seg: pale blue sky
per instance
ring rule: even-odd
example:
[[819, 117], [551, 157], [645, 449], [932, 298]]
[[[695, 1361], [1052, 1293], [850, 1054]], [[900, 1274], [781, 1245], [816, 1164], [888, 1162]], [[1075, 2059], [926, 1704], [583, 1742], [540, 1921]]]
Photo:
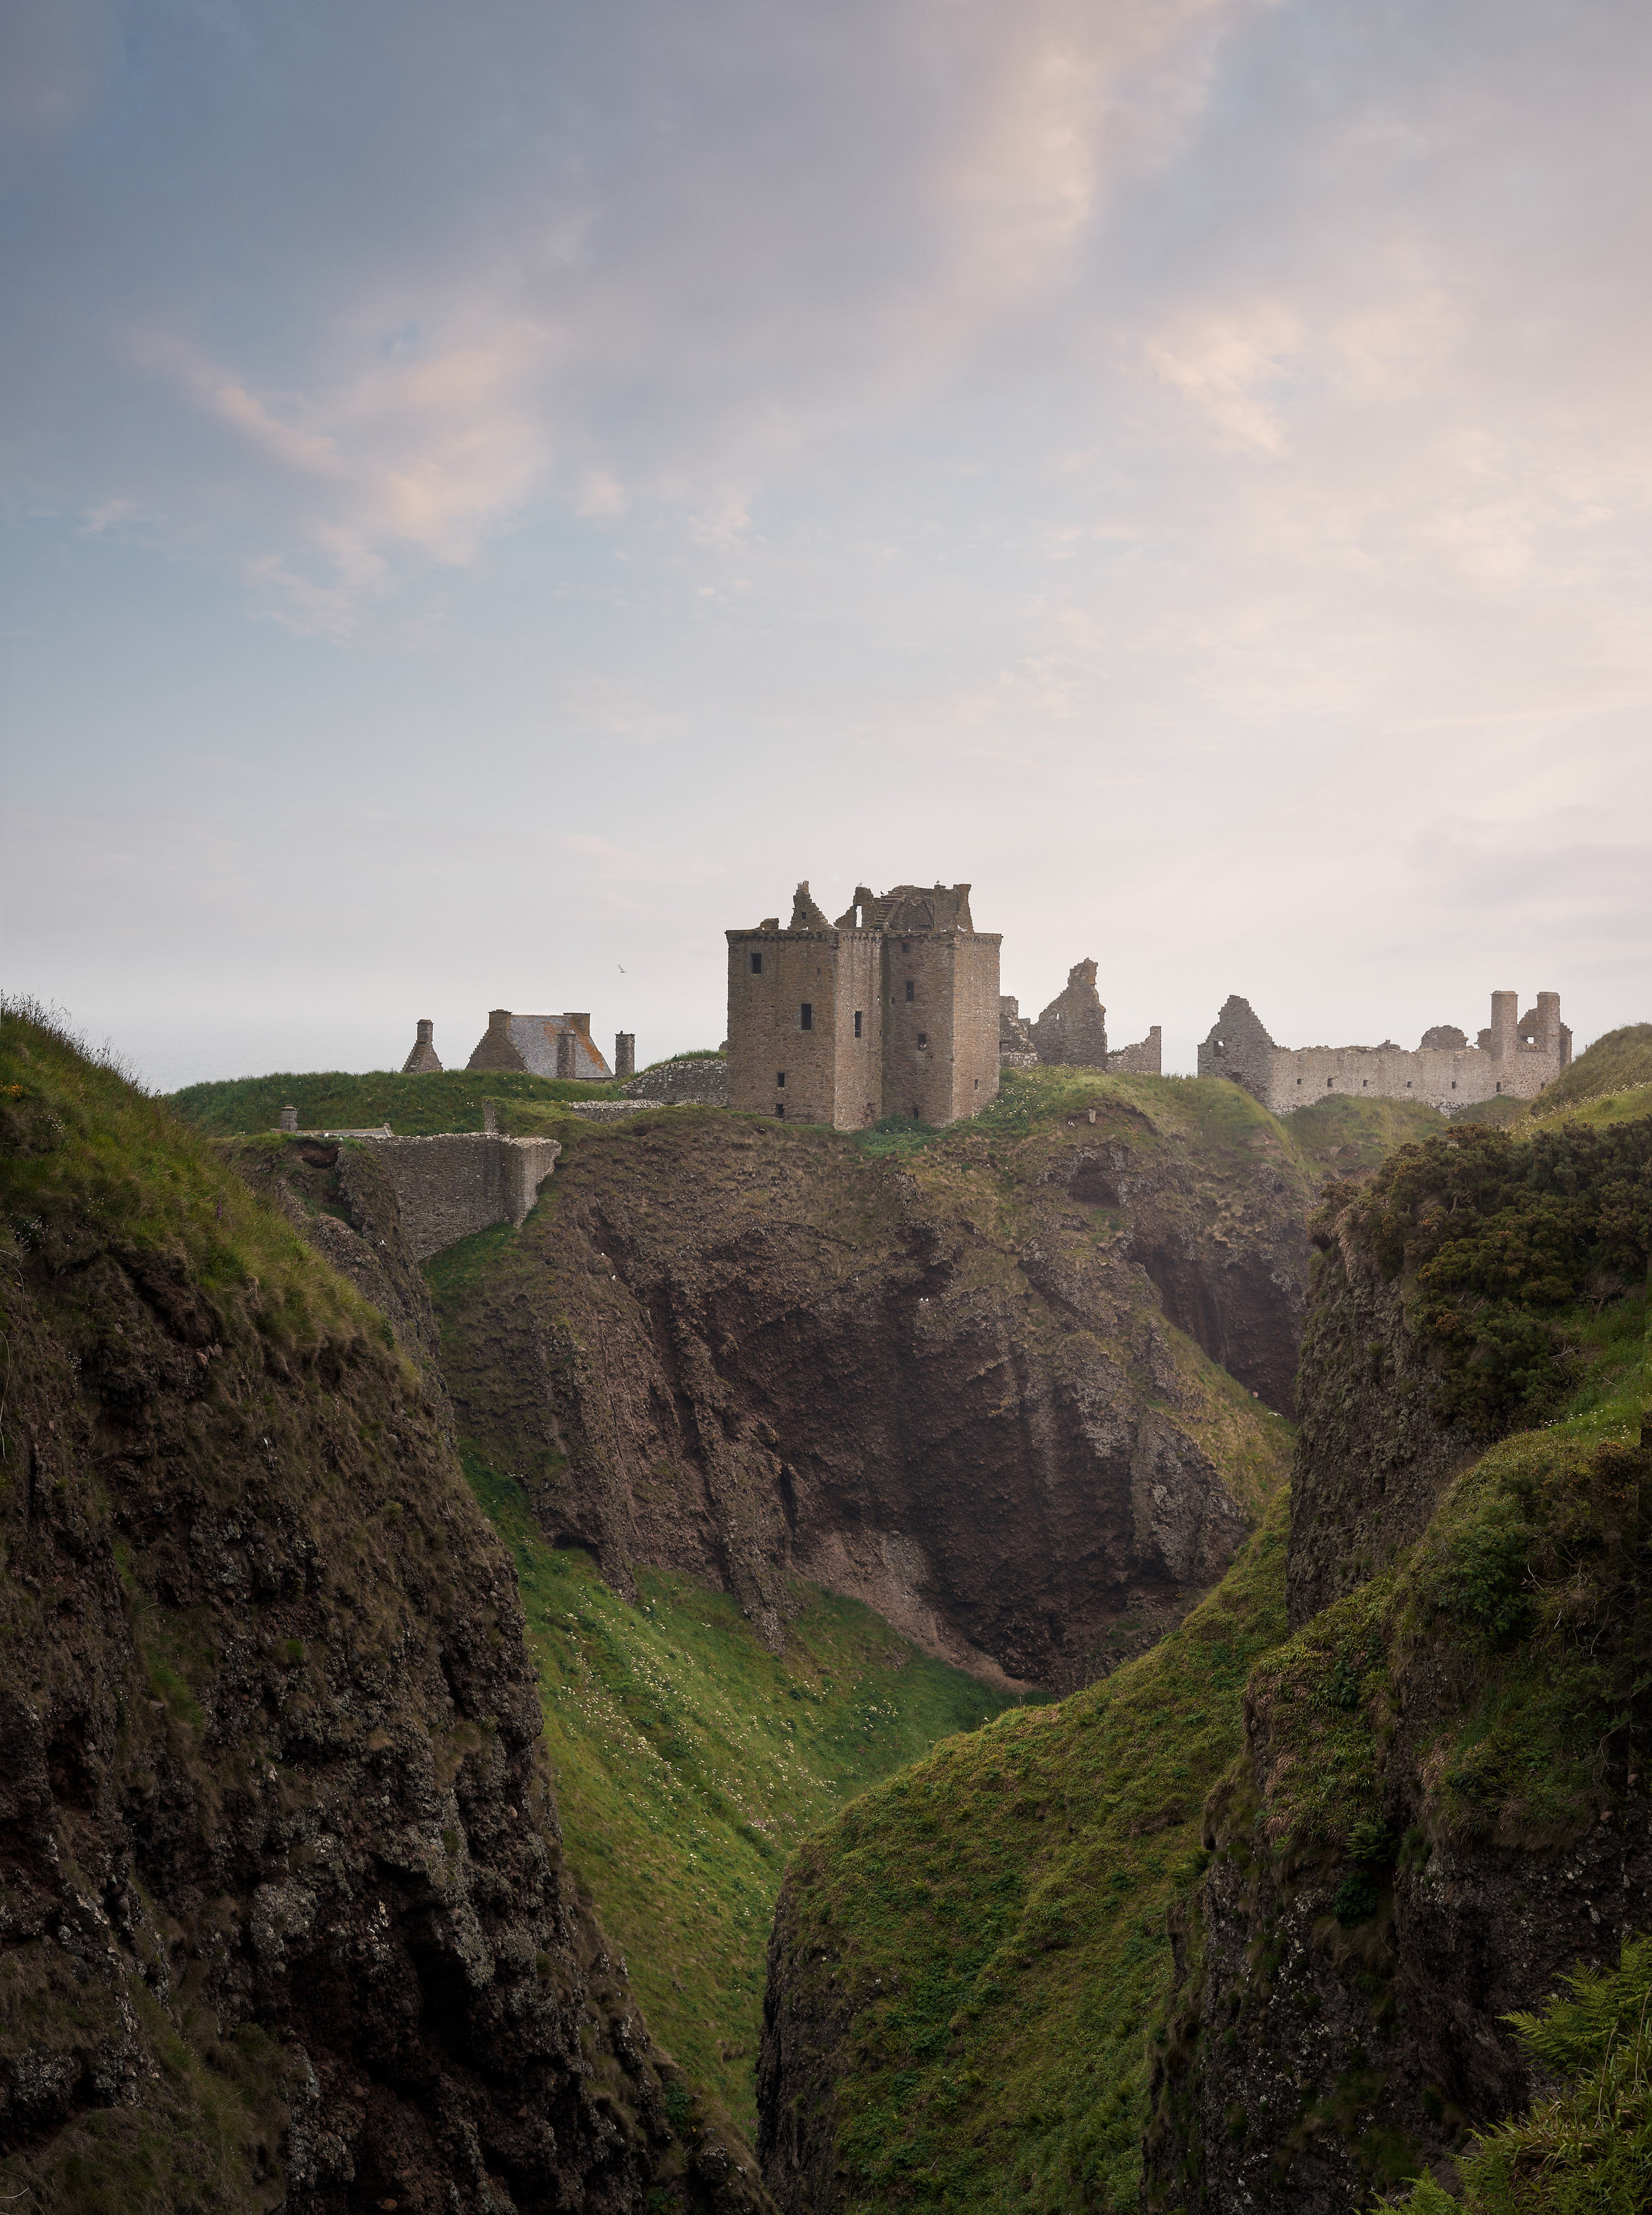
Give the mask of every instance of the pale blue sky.
[[4, 402], [5, 985], [59, 1002], [159, 1084], [281, 1067], [399, 1064], [421, 1014], [461, 1063], [493, 1006], [590, 1009], [599, 1040], [633, 1027], [644, 1058], [722, 1037], [724, 928], [784, 909], [800, 876], [835, 913], [857, 881], [972, 880], [978, 925], [1004, 932], [1004, 986], [1035, 1009], [1090, 954], [1120, 1041], [1160, 1021], [1181, 1068], [1229, 991], [1247, 993], [1282, 1043], [1414, 1040], [1428, 1022], [1483, 1023], [1490, 990], [1557, 988], [1580, 1039], [1652, 1012], [1652, 429], [1649, 426], [1652, 14], [1636, 0], [1023, 0], [430, 4], [430, 1], [10, 0], [0, 55], [8, 347]]

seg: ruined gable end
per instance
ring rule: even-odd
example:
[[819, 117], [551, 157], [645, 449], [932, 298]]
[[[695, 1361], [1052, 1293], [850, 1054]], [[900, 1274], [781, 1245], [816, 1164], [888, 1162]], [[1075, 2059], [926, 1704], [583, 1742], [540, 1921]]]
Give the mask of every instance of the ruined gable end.
[[417, 1019], [415, 1043], [402, 1066], [402, 1073], [411, 1075], [442, 1072], [443, 1065], [433, 1047], [433, 1022], [432, 1019]]

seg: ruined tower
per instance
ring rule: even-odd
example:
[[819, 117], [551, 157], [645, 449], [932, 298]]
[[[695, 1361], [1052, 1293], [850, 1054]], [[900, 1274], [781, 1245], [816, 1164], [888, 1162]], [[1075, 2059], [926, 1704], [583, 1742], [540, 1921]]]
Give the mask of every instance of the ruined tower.
[[998, 1068], [998, 935], [974, 931], [967, 886], [898, 887], [879, 897], [859, 886], [847, 911], [832, 923], [814, 901], [806, 881], [798, 887], [788, 928], [771, 917], [753, 930], [728, 930], [729, 1105], [734, 1108], [847, 1128], [862, 1127], [891, 1114], [941, 1125], [972, 1116], [996, 1095]]

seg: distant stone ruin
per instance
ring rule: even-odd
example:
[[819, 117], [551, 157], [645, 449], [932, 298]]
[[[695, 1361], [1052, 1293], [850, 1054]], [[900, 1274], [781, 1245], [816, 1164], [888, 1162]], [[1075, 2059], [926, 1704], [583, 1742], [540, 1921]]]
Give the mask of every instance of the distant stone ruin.
[[999, 1055], [1001, 1065], [1026, 1068], [1036, 1065], [1085, 1068], [1113, 1073], [1162, 1074], [1162, 1028], [1155, 1025], [1143, 1041], [1119, 1049], [1108, 1048], [1105, 1022], [1106, 1010], [1096, 991], [1097, 963], [1088, 957], [1072, 966], [1065, 990], [1031, 1022], [1020, 1016], [1017, 999], [1005, 996], [999, 1000]]
[[402, 1074], [414, 1075], [442, 1072], [443, 1065], [433, 1047], [433, 1023], [432, 1019], [417, 1019], [415, 1042], [402, 1066]]
[[1283, 1048], [1276, 1046], [1246, 999], [1231, 996], [1198, 1052], [1198, 1075], [1230, 1077], [1278, 1115], [1336, 1095], [1422, 1101], [1447, 1113], [1498, 1095], [1531, 1099], [1570, 1065], [1572, 1032], [1561, 1022], [1559, 994], [1540, 991], [1534, 1007], [1521, 1017], [1515, 991], [1495, 991], [1491, 994], [1491, 1025], [1480, 1031], [1474, 1046], [1455, 1026], [1440, 1025], [1427, 1030], [1415, 1052], [1386, 1040], [1379, 1046]]
[[589, 1013], [568, 1012], [560, 1015], [529, 1015], [498, 1009], [489, 1012], [488, 1029], [470, 1058], [467, 1066], [473, 1071], [525, 1073], [565, 1079], [606, 1079], [612, 1072], [591, 1039]]

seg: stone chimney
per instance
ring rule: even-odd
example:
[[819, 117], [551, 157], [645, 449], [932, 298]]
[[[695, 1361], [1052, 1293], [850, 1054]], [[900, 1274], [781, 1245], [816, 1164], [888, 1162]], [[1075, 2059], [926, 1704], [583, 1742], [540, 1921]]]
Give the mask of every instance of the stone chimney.
[[1558, 1058], [1561, 1053], [1562, 1046], [1559, 994], [1552, 991], [1540, 991], [1537, 997], [1538, 1028], [1537, 1043], [1543, 1052]]
[[482, 1128], [485, 1134], [498, 1134], [498, 1103], [494, 1099], [484, 1098], [482, 1102]]
[[279, 1128], [285, 1132], [296, 1132], [298, 1129], [298, 1112], [295, 1105], [289, 1104], [282, 1107], [279, 1112]]
[[1519, 997], [1517, 991], [1493, 991], [1491, 996], [1490, 1052], [1495, 1059], [1513, 1059], [1518, 1052]]
[[616, 1077], [628, 1077], [635, 1074], [635, 1034], [622, 1031], [616, 1034], [613, 1071]]
[[559, 1079], [572, 1079], [577, 1076], [577, 1040], [574, 1030], [571, 1028], [559, 1028], [556, 1034], [556, 1075]]

